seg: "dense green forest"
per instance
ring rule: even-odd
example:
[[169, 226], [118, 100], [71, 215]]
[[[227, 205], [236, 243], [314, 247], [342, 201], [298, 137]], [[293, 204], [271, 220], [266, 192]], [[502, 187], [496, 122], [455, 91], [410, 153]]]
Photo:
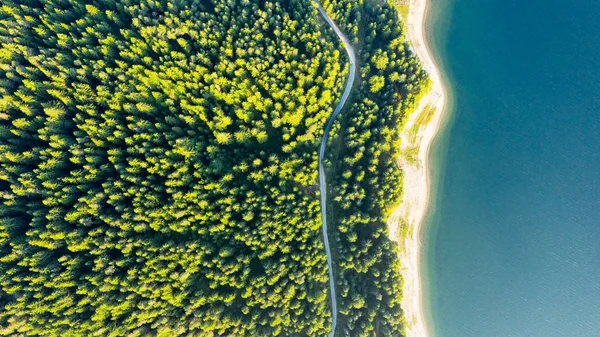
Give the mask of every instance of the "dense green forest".
[[[324, 126], [338, 100], [348, 71], [347, 59], [334, 33], [322, 22], [311, 0], [265, 1], [237, 0], [82, 1], [72, 0], [4, 0], [0, 8], [0, 336], [326, 336], [332, 319], [328, 304], [327, 267], [321, 238], [317, 178], [317, 150]], [[329, 175], [333, 203], [332, 228], [341, 317], [337, 335], [366, 336], [401, 335], [403, 328], [396, 247], [387, 239], [384, 217], [400, 195], [400, 173], [394, 162], [397, 152], [397, 128], [426, 78], [408, 50], [393, 8], [359, 1], [323, 1], [324, 7], [360, 48], [361, 78], [330, 142]]]
[[409, 51], [396, 10], [391, 6], [382, 6], [359, 2], [332, 1], [329, 5], [332, 12], [342, 13], [337, 18], [353, 36], [360, 48], [361, 81], [353, 93], [354, 102], [340, 116], [340, 135], [330, 145], [330, 166], [332, 207], [329, 215], [336, 227], [332, 234], [335, 238], [334, 250], [337, 254], [336, 265], [339, 282], [341, 326], [345, 326], [345, 334], [340, 331], [338, 335], [361, 336], [404, 336], [404, 321], [400, 305], [402, 293], [397, 244], [389, 239], [386, 223], [387, 216], [399, 201], [402, 191], [401, 172], [396, 163], [399, 153], [399, 130], [406, 113], [413, 109], [421, 90], [428, 85], [428, 78], [415, 57]]

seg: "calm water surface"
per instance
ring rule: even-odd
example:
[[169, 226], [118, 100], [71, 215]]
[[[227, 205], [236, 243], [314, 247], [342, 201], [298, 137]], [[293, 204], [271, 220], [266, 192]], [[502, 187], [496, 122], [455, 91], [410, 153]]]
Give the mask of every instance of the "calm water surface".
[[432, 326], [436, 337], [573, 337], [600, 336], [600, 0], [434, 0], [430, 35], [434, 49], [442, 61], [454, 99], [451, 121], [439, 138], [434, 150], [433, 160], [437, 171], [434, 204], [428, 223], [425, 274], [430, 281], [426, 284]]

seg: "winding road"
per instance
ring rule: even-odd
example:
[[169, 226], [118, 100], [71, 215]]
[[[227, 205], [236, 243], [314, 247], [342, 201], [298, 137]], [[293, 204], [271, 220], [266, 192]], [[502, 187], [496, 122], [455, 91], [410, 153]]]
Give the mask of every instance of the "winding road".
[[337, 26], [324, 10], [318, 1], [314, 0], [318, 7], [319, 12], [333, 29], [341, 41], [348, 55], [350, 62], [350, 68], [345, 88], [340, 100], [329, 120], [325, 128], [320, 147], [319, 158], [319, 182], [321, 201], [322, 230], [324, 239], [324, 244], [327, 258], [329, 277], [329, 282], [331, 295], [332, 317], [332, 325], [330, 337], [334, 336], [337, 323], [337, 303], [335, 289], [335, 282], [333, 272], [333, 266], [327, 230], [327, 218], [326, 214], [327, 198], [327, 188], [325, 170], [323, 162], [325, 157], [326, 149], [326, 145], [329, 135], [330, 130], [337, 116], [341, 111], [349, 96], [355, 79], [356, 69], [356, 58], [354, 50], [348, 39], [340, 30]]

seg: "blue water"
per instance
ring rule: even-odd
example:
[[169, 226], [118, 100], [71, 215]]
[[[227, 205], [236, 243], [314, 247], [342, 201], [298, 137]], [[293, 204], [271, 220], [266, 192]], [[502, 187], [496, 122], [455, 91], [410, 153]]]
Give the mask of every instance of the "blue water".
[[433, 204], [428, 223], [425, 275], [430, 322], [437, 337], [561, 337], [600, 336], [600, 0], [434, 0], [429, 34], [435, 52], [441, 61], [453, 99], [451, 120], [438, 139], [433, 153], [436, 170]]

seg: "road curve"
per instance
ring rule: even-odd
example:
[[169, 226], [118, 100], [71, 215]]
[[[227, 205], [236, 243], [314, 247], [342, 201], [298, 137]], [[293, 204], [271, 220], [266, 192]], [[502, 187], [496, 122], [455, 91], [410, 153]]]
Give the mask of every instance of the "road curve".
[[341, 41], [347, 53], [350, 63], [350, 68], [345, 88], [340, 100], [329, 120], [325, 128], [320, 147], [319, 158], [319, 182], [321, 202], [322, 231], [324, 239], [324, 244], [327, 258], [332, 310], [332, 325], [330, 337], [334, 336], [337, 323], [337, 303], [335, 289], [335, 282], [333, 272], [333, 266], [327, 230], [327, 219], [326, 215], [327, 197], [327, 189], [325, 171], [323, 161], [325, 157], [326, 145], [329, 135], [330, 130], [337, 116], [341, 111], [349, 96], [355, 79], [356, 69], [356, 57], [354, 49], [347, 38], [323, 9], [318, 1], [314, 0], [318, 7], [319, 12], [333, 29]]

